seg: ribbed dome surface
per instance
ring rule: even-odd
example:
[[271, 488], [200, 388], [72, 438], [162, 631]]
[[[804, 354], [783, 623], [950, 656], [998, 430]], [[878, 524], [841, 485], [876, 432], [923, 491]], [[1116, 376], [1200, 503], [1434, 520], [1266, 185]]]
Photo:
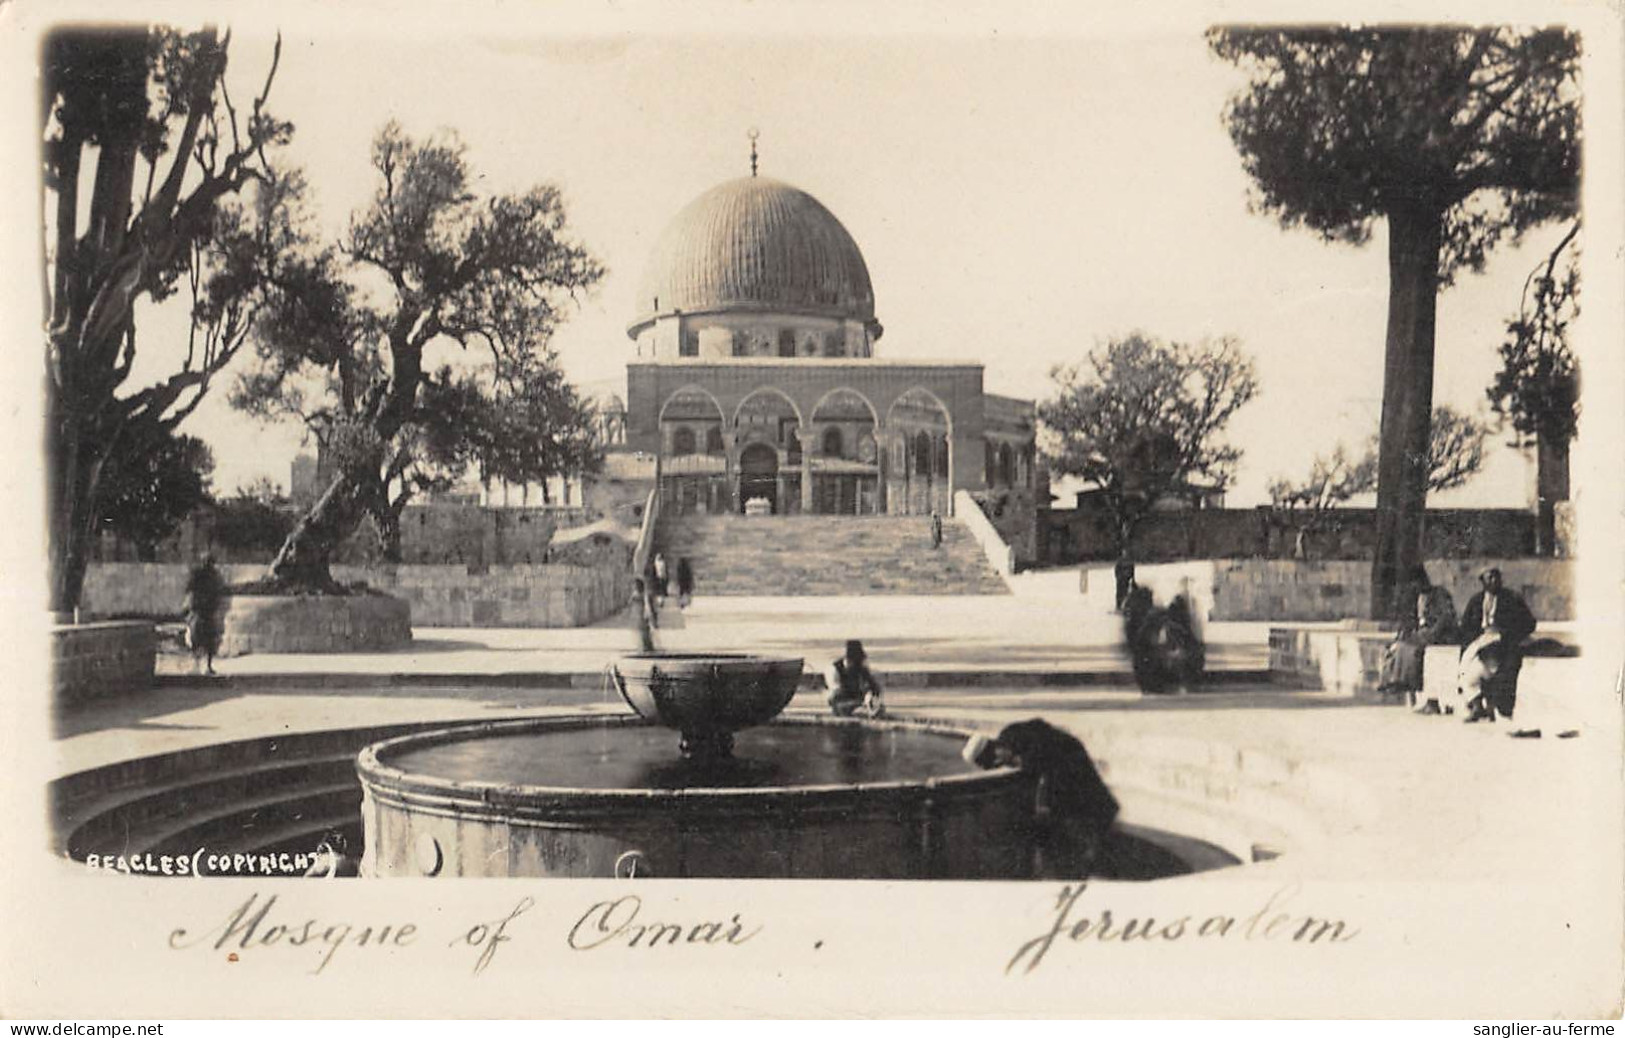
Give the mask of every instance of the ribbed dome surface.
[[638, 316], [628, 331], [634, 335], [660, 315], [681, 311], [689, 313], [735, 309], [782, 312], [857, 319], [868, 323], [874, 319], [873, 291], [864, 260], [853, 238], [829, 210], [807, 193], [771, 178], [745, 177], [716, 186], [685, 207], [666, 228], [654, 248], [638, 294]]

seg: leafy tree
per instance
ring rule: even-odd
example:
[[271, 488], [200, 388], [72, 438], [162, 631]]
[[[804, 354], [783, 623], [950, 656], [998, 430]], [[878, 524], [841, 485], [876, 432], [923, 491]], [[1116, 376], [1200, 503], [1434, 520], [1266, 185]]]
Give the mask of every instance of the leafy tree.
[[1052, 471], [1081, 478], [1099, 487], [1114, 525], [1118, 549], [1128, 553], [1135, 528], [1159, 501], [1198, 478], [1221, 490], [1232, 476], [1241, 450], [1219, 441], [1219, 435], [1234, 413], [1258, 392], [1253, 365], [1232, 338], [1193, 344], [1165, 342], [1138, 332], [1110, 341], [1091, 352], [1084, 364], [1051, 369], [1057, 395], [1039, 406]]
[[1570, 245], [1577, 239], [1579, 224], [1574, 225], [1542, 264], [1535, 268], [1526, 281], [1518, 315], [1507, 322], [1506, 336], [1500, 347], [1502, 365], [1487, 392], [1494, 411], [1518, 433], [1520, 446], [1535, 446], [1537, 467], [1537, 546], [1544, 555], [1556, 550], [1555, 503], [1569, 499], [1569, 447], [1577, 431], [1579, 415], [1579, 365], [1568, 344], [1568, 327], [1578, 313], [1579, 272]]
[[[263, 242], [263, 230], [242, 210], [222, 203], [268, 171], [266, 148], [287, 141], [292, 127], [269, 116], [264, 106], [280, 53], [279, 40], [263, 90], [242, 113], [229, 96], [224, 78], [229, 40], [212, 28], [186, 34], [167, 28], [70, 28], [56, 29], [43, 43], [40, 121], [43, 145], [46, 395], [50, 608], [68, 610], [78, 602], [96, 521], [99, 485], [111, 454], [159, 444], [201, 401], [216, 374], [231, 360], [252, 324], [256, 285], [244, 256]], [[186, 341], [142, 348], [142, 368], [170, 373], [141, 388], [128, 385], [139, 353], [134, 314], [138, 301], [162, 302], [184, 280], [192, 295], [192, 332]]]
[[551, 358], [548, 363], [528, 366], [491, 403], [486, 431], [478, 453], [484, 477], [519, 485], [540, 484], [545, 502], [548, 498], [547, 482], [550, 478], [592, 474], [601, 468], [602, 456], [596, 433], [597, 413], [591, 403], [582, 399]]
[[1478, 270], [1496, 243], [1545, 221], [1575, 213], [1579, 170], [1578, 36], [1559, 29], [1463, 28], [1246, 28], [1211, 29], [1208, 40], [1215, 54], [1246, 69], [1250, 82], [1228, 104], [1224, 119], [1256, 189], [1254, 206], [1279, 218], [1283, 226], [1308, 228], [1329, 241], [1364, 244], [1379, 220], [1387, 224], [1390, 285], [1378, 489], [1379, 534], [1374, 570], [1373, 609], [1379, 617], [1398, 615], [1400, 583], [1421, 555], [1431, 405], [1437, 292], [1461, 269]]
[[288, 536], [293, 524], [293, 518], [277, 484], [262, 476], [249, 484], [239, 487], [231, 498], [214, 503], [212, 538], [228, 555], [241, 559], [263, 559], [276, 550]]
[[135, 545], [140, 560], [153, 561], [157, 544], [172, 534], [186, 517], [209, 500], [209, 475], [216, 465], [211, 451], [203, 441], [187, 435], [173, 435], [151, 445], [125, 438], [105, 462], [97, 490], [96, 513], [102, 530], [116, 535]]
[[[1332, 510], [1359, 495], [1378, 489], [1379, 439], [1371, 437], [1363, 454], [1355, 456], [1341, 443], [1329, 454], [1315, 457], [1309, 475], [1299, 483], [1277, 478], [1268, 488], [1273, 506], [1303, 516], [1297, 527], [1307, 533], [1315, 533], [1327, 527]], [[1426, 469], [1426, 485], [1429, 493], [1463, 486], [1482, 466], [1488, 429], [1480, 422], [1447, 406], [1435, 408], [1430, 423], [1430, 439]]]
[[[545, 348], [568, 303], [599, 280], [603, 270], [583, 246], [565, 237], [566, 212], [557, 188], [545, 185], [517, 195], [478, 197], [461, 143], [449, 135], [414, 141], [393, 121], [375, 137], [371, 158], [379, 183], [371, 202], [352, 217], [348, 231], [336, 245], [320, 245], [300, 226], [255, 337], [259, 365], [233, 392], [233, 403], [262, 417], [297, 416], [315, 432], [333, 464], [334, 478], [293, 530], [271, 565], [270, 581], [287, 588], [330, 588], [329, 561], [336, 548], [369, 514], [398, 548], [398, 515], [409, 495], [450, 478], [465, 466], [484, 420], [465, 423], [464, 416], [482, 411], [488, 390], [533, 367], [553, 363]], [[427, 369], [424, 352], [438, 342], [482, 347], [490, 379]]]

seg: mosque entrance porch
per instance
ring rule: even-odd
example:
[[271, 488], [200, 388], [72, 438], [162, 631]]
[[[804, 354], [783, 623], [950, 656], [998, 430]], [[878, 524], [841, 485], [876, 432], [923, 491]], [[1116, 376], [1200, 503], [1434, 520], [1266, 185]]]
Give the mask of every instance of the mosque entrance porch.
[[745, 515], [764, 507], [751, 502], [764, 502], [768, 514], [782, 514], [781, 497], [782, 482], [779, 477], [779, 465], [778, 452], [764, 444], [750, 444], [741, 452], [739, 462], [739, 477], [738, 510]]

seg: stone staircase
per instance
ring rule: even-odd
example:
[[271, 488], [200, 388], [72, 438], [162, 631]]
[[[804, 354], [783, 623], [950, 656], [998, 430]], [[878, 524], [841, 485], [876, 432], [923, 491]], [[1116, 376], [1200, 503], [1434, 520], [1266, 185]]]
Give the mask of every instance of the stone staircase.
[[1003, 579], [993, 570], [975, 539], [957, 520], [944, 519], [942, 547], [934, 550], [930, 545], [929, 518], [916, 516], [851, 516], [667, 517], [660, 519], [654, 550], [664, 554], [674, 571], [678, 558], [691, 559], [698, 596], [725, 595], [791, 596], [802, 595], [985, 595], [1010, 593]]

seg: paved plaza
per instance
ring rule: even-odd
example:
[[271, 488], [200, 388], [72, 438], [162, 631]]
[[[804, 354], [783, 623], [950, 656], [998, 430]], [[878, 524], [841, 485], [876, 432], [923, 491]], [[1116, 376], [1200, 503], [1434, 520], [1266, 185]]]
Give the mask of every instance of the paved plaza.
[[[1617, 719], [1606, 710], [1577, 738], [1507, 739], [1508, 725], [1477, 725], [1268, 684], [1265, 624], [1217, 624], [1207, 631], [1217, 669], [1234, 675], [1190, 696], [1143, 697], [1131, 685], [1114, 615], [1090, 612], [1081, 598], [1058, 593], [1051, 578], [1048, 591], [989, 598], [699, 599], [660, 635], [663, 648], [796, 654], [817, 664], [838, 654], [846, 637], [860, 634], [883, 672], [897, 676], [887, 697], [894, 715], [958, 719], [985, 728], [1040, 715], [1093, 741], [1146, 740], [1209, 760], [1268, 761], [1267, 785], [1301, 799], [1314, 824], [1296, 834], [1292, 856], [1244, 871], [1285, 869], [1322, 878], [1392, 876], [1509, 879], [1612, 867], [1591, 857], [1530, 856], [1524, 848], [1558, 843], [1619, 817], [1617, 804], [1600, 802], [1617, 788]], [[604, 674], [606, 663], [634, 646], [629, 627], [614, 620], [580, 630], [420, 630], [411, 649], [393, 654], [250, 656], [220, 661], [220, 679], [168, 676], [147, 694], [86, 705], [58, 718], [56, 774], [216, 742], [367, 724], [428, 720], [480, 720], [570, 712], [621, 713], [626, 709]], [[821, 692], [804, 689], [789, 708], [802, 713], [823, 710]], [[164, 667], [173, 672], [190, 666], [187, 658], [171, 654]]]

